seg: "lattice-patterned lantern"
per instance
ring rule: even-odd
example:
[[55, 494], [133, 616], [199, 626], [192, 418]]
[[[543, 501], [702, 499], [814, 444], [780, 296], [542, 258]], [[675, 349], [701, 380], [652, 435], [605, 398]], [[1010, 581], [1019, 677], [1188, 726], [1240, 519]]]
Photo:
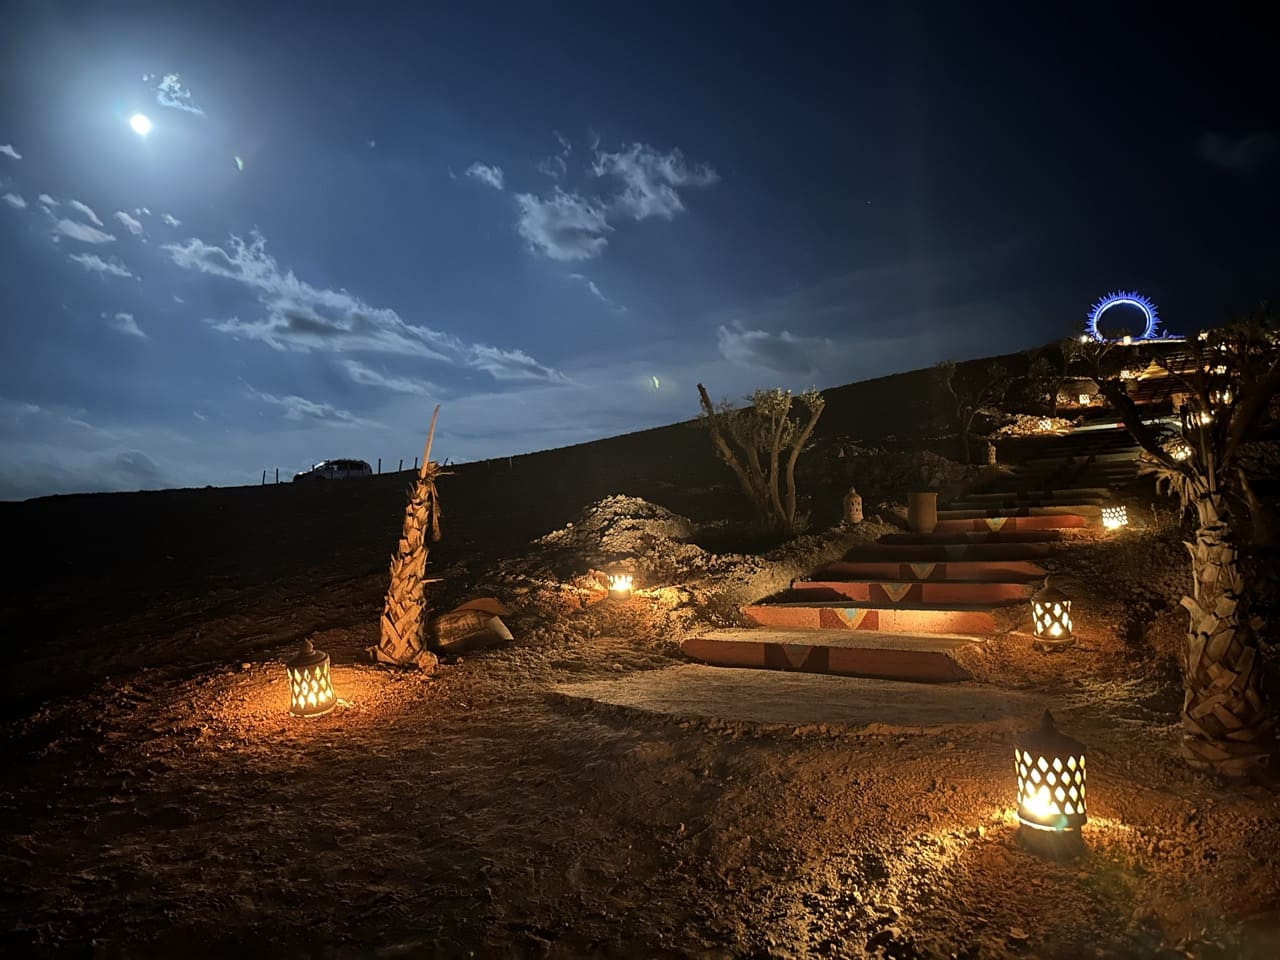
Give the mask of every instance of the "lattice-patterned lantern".
[[1091, 405], [1092, 399], [1091, 395], [1083, 393], [1078, 395], [1078, 401], [1080, 406], [1087, 406]]
[[633, 575], [624, 573], [608, 574], [608, 588], [610, 596], [617, 599], [626, 599], [631, 597], [633, 589]]
[[1044, 586], [1032, 596], [1031, 602], [1036, 645], [1044, 649], [1053, 649], [1068, 646], [1073, 642], [1071, 610], [1071, 598], [1054, 584], [1054, 577], [1046, 577]]
[[329, 713], [336, 705], [336, 698], [332, 687], [330, 675], [330, 660], [327, 653], [315, 650], [311, 640], [306, 640], [295, 657], [286, 663], [290, 684], [290, 714], [303, 717], [317, 717]]
[[1042, 845], [1058, 843], [1059, 848], [1045, 848], [1057, 852], [1079, 841], [1081, 828], [1087, 821], [1085, 787], [1085, 744], [1059, 732], [1052, 716], [1046, 709], [1039, 727], [1021, 736], [1015, 744], [1015, 770], [1017, 778], [1017, 817], [1021, 825], [1020, 834], [1024, 840]]
[[1127, 526], [1128, 522], [1126, 505], [1121, 504], [1101, 507], [1101, 518], [1104, 529], [1113, 530]]

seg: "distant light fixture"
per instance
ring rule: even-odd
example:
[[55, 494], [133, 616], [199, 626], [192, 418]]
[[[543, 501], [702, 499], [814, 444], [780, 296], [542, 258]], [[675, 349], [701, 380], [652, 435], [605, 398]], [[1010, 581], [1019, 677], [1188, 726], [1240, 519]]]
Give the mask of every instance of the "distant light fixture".
[[1083, 406], [1087, 406], [1091, 405], [1091, 395], [1087, 394], [1080, 394], [1078, 398], [1079, 405]]
[[1017, 779], [1017, 817], [1020, 824], [1019, 839], [1037, 852], [1053, 856], [1068, 855], [1081, 849], [1081, 828], [1087, 821], [1085, 786], [1085, 747], [1083, 743], [1059, 732], [1051, 714], [1046, 710], [1038, 728], [1019, 737], [1015, 745], [1015, 768]]
[[1122, 338], [1122, 344], [1127, 346], [1132, 344], [1133, 340], [1132, 336], [1128, 335], [1124, 335]]
[[1101, 508], [1101, 518], [1104, 529], [1111, 530], [1117, 529], [1127, 526], [1127, 507], [1121, 504], [1117, 505], [1105, 506]]
[[141, 113], [135, 113], [129, 119], [129, 124], [133, 131], [140, 136], [145, 137], [151, 132], [153, 125], [149, 117]]
[[1053, 576], [1047, 576], [1043, 587], [1032, 596], [1031, 600], [1035, 640], [1034, 645], [1039, 649], [1046, 651], [1062, 649], [1074, 643], [1071, 613], [1071, 597], [1056, 587]]
[[617, 599], [626, 599], [631, 597], [633, 590], [633, 576], [629, 574], [608, 574], [608, 588], [610, 596]]
[[330, 659], [327, 653], [315, 649], [310, 639], [304, 641], [297, 655], [286, 663], [290, 684], [290, 714], [302, 717], [319, 717], [332, 711], [336, 705], [336, 698], [332, 687], [330, 675]]

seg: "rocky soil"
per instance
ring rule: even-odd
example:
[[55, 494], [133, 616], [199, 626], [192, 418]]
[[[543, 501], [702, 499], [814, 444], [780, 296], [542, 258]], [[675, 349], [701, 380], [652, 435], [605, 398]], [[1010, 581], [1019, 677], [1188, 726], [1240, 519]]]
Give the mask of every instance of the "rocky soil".
[[[1280, 956], [1280, 799], [1275, 787], [1224, 785], [1187, 770], [1176, 754], [1182, 549], [1156, 517], [1120, 537], [1079, 534], [1050, 559], [1077, 589], [1080, 643], [1060, 655], [1035, 655], [1019, 622], [975, 656], [974, 673], [993, 687], [1035, 693], [1089, 749], [1088, 854], [1062, 864], [1031, 855], [1016, 840], [1010, 738], [1000, 730], [915, 734], [886, 723], [873, 734], [820, 723], [792, 729], [671, 718], [568, 701], [550, 691], [565, 682], [621, 677], [682, 662], [678, 642], [694, 631], [737, 622], [737, 606], [890, 527], [830, 528], [771, 549], [707, 506], [726, 497], [714, 471], [680, 501], [653, 483], [616, 485], [648, 495], [595, 496], [586, 510], [564, 510], [552, 475], [518, 486], [536, 516], [502, 514], [496, 495], [518, 470], [442, 482], [447, 538], [431, 555], [440, 610], [469, 596], [495, 595], [511, 606], [512, 644], [447, 660], [431, 677], [361, 664], [359, 651], [376, 641], [386, 553], [398, 527], [401, 484], [327, 490], [200, 491], [74, 501], [24, 514], [46, 532], [30, 561], [46, 571], [3, 605], [14, 658], [5, 684], [4, 775], [0, 806], [0, 952], [14, 956], [536, 957], [1265, 958]], [[331, 653], [340, 708], [317, 721], [289, 717], [282, 660], [304, 636]], [[134, 530], [61, 567], [59, 529]], [[625, 569], [640, 587], [629, 602], [607, 600], [604, 574]], [[201, 545], [168, 533], [202, 530]]]

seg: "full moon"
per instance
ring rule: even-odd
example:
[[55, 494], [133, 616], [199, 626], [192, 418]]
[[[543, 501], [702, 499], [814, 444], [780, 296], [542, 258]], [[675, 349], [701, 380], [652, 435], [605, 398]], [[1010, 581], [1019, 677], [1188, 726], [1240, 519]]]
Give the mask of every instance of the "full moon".
[[144, 137], [152, 130], [152, 122], [145, 114], [137, 113], [130, 117], [129, 122], [132, 129], [139, 135]]

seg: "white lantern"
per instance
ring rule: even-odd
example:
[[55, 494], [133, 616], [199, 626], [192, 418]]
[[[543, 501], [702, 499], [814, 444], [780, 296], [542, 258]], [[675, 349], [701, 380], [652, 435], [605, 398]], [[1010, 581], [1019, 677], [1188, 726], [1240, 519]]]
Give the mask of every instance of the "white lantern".
[[633, 589], [633, 578], [632, 574], [618, 573], [608, 575], [608, 588], [610, 596], [619, 599], [626, 599], [631, 597]]
[[1122, 528], [1127, 525], [1127, 509], [1124, 504], [1105, 506], [1101, 508], [1101, 518], [1104, 529], [1111, 530]]
[[1035, 644], [1041, 650], [1054, 650], [1069, 646], [1074, 642], [1071, 613], [1071, 598], [1054, 585], [1054, 577], [1046, 577], [1044, 586], [1031, 597]]

